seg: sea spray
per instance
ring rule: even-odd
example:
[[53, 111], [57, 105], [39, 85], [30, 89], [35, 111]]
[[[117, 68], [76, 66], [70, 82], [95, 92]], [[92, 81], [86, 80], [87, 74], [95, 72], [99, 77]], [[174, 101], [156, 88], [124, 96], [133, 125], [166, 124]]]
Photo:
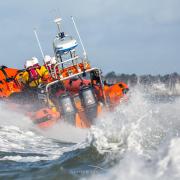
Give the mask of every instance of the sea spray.
[[[149, 93], [145, 92], [142, 87], [130, 90], [128, 102], [121, 103], [113, 112], [104, 112], [101, 116], [96, 119], [96, 123], [88, 130], [77, 129], [63, 122], [59, 123], [51, 129], [45, 130], [39, 130], [26, 116], [19, 112], [14, 112], [13, 110], [3, 109], [4, 105], [0, 105], [1, 112], [0, 113], [0, 177], [8, 177], [8, 175], [14, 178], [20, 173], [22, 178], [29, 177], [35, 178], [44, 176], [44, 172], [48, 172], [49, 178], [54, 177], [71, 177], [69, 178], [83, 177], [95, 179], [125, 179], [129, 180], [134, 179], [152, 180], [169, 179], [175, 180], [180, 178], [179, 171], [180, 164], [179, 157], [179, 153], [180, 113], [179, 109], [180, 103], [179, 97], [174, 97], [166, 96], [158, 97], [153, 92]], [[40, 170], [33, 170], [38, 167]]]

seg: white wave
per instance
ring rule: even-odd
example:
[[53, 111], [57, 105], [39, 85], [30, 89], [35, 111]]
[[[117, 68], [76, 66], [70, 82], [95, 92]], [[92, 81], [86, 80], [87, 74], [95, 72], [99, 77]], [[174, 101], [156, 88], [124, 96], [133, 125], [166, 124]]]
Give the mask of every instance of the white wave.
[[64, 142], [69, 143], [67, 142], [74, 143], [79, 143], [85, 141], [86, 141], [87, 134], [89, 130], [87, 129], [76, 128], [76, 127], [69, 124], [63, 121], [59, 121], [59, 123], [58, 123], [52, 127], [45, 130], [42, 130], [38, 128], [37, 131], [42, 134], [42, 135], [46, 137], [51, 138]]
[[168, 174], [171, 178], [171, 174], [173, 178], [177, 178], [180, 179], [180, 138], [173, 138], [170, 143], [169, 142], [168, 148], [164, 153], [164, 154], [159, 157], [159, 160], [157, 164], [158, 169], [157, 176], [158, 177], [168, 176]]
[[138, 156], [137, 154], [130, 152], [124, 155], [123, 159], [114, 167], [107, 171], [106, 170], [102, 171], [106, 173], [94, 175], [89, 178], [94, 180], [98, 179], [111, 180], [109, 179], [117, 180], [121, 179], [122, 180], [132, 180], [136, 179], [141, 180], [176, 180], [180, 179], [180, 138], [173, 138], [170, 142], [168, 146], [163, 147], [155, 156], [151, 161], [146, 159], [141, 156]]
[[[1, 112], [0, 115], [0, 152], [12, 153], [15, 155], [6, 155], [0, 158], [1, 161], [8, 160], [24, 162], [33, 162], [43, 160], [51, 160], [59, 158], [63, 153], [71, 151], [78, 149], [85, 148], [87, 145], [84, 139], [86, 136], [87, 131], [80, 129], [76, 129], [69, 125], [61, 123], [57, 125], [51, 129], [44, 131], [39, 129], [32, 124], [31, 120], [21, 113], [12, 111], [6, 108], [4, 108], [5, 106], [1, 104], [0, 107]], [[78, 144], [66, 146], [62, 146], [57, 140], [68, 142], [75, 142]]]
[[[0, 150], [4, 152], [9, 152], [18, 153], [18, 154], [18, 155], [3, 156], [5, 157], [0, 158], [0, 160], [9, 160], [23, 162], [33, 162], [43, 160], [51, 160], [58, 159], [63, 153], [75, 150], [84, 148], [87, 146], [86, 143], [81, 143], [73, 145], [66, 146], [62, 146], [60, 143], [56, 142], [52, 139], [46, 137], [36, 133], [32, 131], [23, 130], [17, 127], [13, 126], [3, 126], [5, 127], [1, 127], [0, 136]], [[21, 155], [23, 156], [19, 155], [20, 154], [23, 154]]]
[[[132, 169], [136, 161], [140, 163], [140, 168], [147, 165], [146, 160], [143, 159], [148, 159], [152, 160], [154, 157], [159, 158], [154, 155], [165, 140], [179, 134], [180, 130], [180, 113], [179, 109], [180, 103], [178, 99], [174, 102], [168, 103], [153, 103], [147, 100], [146, 95], [141, 90], [138, 89], [131, 91], [128, 103], [121, 104], [116, 108], [114, 112], [105, 113], [97, 119], [97, 123], [89, 130], [77, 129], [65, 123], [60, 123], [51, 129], [45, 131], [37, 130], [29, 119], [23, 115], [7, 110], [2, 111], [2, 107], [0, 107], [1, 111], [0, 116], [0, 150], [6, 152], [16, 152], [18, 155], [7, 155], [1, 158], [0, 160], [5, 160], [22, 161], [26, 162], [30, 161], [51, 160], [59, 158], [63, 153], [86, 147], [92, 145], [101, 153], [107, 152], [111, 154], [110, 159], [123, 159], [120, 163], [127, 161], [132, 165]], [[155, 166], [159, 169], [159, 176], [161, 176], [160, 172], [164, 172], [168, 166], [164, 163], [160, 161], [164, 159], [164, 155], [158, 161], [160, 165]], [[77, 144], [66, 147], [55, 141], [53, 139], [60, 141], [74, 142]], [[153, 172], [153, 167], [149, 169]], [[26, 155], [21, 155], [20, 153], [24, 153]], [[164, 167], [160, 164], [165, 164]], [[150, 174], [152, 173], [148, 172], [146, 173]]]
[[13, 107], [9, 107], [9, 105], [5, 103], [1, 103], [0, 106], [0, 126], [12, 126], [12, 125], [23, 128], [23, 129], [27, 129], [33, 126], [32, 122], [29, 118], [25, 116], [23, 111], [21, 109], [17, 110], [13, 110]]
[[170, 102], [162, 102], [154, 103], [146, 98], [146, 94], [137, 88], [131, 93], [131, 97], [128, 103], [119, 105], [113, 113], [107, 113], [97, 120], [97, 124], [91, 128], [88, 138], [89, 142], [102, 154], [108, 152], [109, 156], [107, 156], [107, 163], [114, 159], [120, 161], [117, 165], [106, 172], [105, 175], [96, 175], [92, 176], [92, 179], [125, 179], [129, 180], [133, 179], [144, 180], [154, 180], [167, 179], [169, 180], [180, 179], [180, 140], [179, 136], [180, 130], [180, 113], [179, 109], [180, 105], [180, 99], [177, 98], [176, 101]]
[[[154, 107], [155, 105], [150, 104], [143, 96], [143, 94], [137, 91], [132, 94], [130, 99], [128, 103], [119, 105], [114, 112], [109, 113], [105, 113], [101, 118], [97, 119], [97, 124], [91, 128], [89, 136], [89, 140], [99, 151], [101, 153], [107, 149], [109, 152], [109, 148], [113, 150], [120, 149], [122, 150], [122, 146], [126, 146], [125, 149], [128, 150], [132, 150], [142, 154], [144, 149], [145, 142], [147, 146], [152, 146], [158, 142], [158, 138], [160, 141], [164, 132], [163, 127], [158, 122], [155, 116], [158, 107]], [[147, 137], [153, 134], [154, 133], [153, 137]], [[146, 141], [150, 138], [151, 138], [151, 141]]]

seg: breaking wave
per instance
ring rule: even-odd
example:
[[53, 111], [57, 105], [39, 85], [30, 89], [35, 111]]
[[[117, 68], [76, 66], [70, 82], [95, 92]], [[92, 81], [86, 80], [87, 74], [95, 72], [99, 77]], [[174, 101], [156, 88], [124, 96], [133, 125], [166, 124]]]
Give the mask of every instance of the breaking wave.
[[[101, 175], [93, 175], [90, 179], [125, 179], [131, 180], [132, 179], [144, 180], [145, 179], [150, 180], [155, 179], [180, 179], [180, 139], [179, 135], [180, 131], [180, 113], [179, 109], [180, 103], [180, 99], [172, 97], [154, 98], [153, 94], [150, 95], [145, 93], [140, 89], [137, 89], [132, 92], [128, 103], [123, 104], [116, 108], [115, 112], [104, 115], [98, 120], [96, 125], [91, 128], [91, 134], [89, 137], [91, 144], [96, 147], [99, 153], [107, 153], [108, 171], [106, 167]], [[111, 166], [112, 162], [116, 162], [115, 165]]]

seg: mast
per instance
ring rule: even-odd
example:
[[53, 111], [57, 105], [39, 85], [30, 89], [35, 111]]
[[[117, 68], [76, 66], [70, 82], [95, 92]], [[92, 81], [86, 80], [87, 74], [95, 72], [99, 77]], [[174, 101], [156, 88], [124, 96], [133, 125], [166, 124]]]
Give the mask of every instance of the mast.
[[58, 30], [59, 34], [58, 32], [59, 36], [61, 33], [61, 26], [60, 28], [62, 19], [61, 18], [57, 18], [53, 21], [56, 23]]
[[[44, 61], [44, 53], [42, 49], [41, 43], [40, 43], [36, 29], [34, 29], [34, 33], [38, 44], [38, 46], [40, 50], [43, 60]], [[45, 63], [46, 62], [44, 62], [44, 63]]]
[[83, 43], [79, 32], [75, 22], [73, 16], [71, 16], [72, 21], [77, 34], [82, 47], [83, 51], [84, 58], [87, 59], [87, 54]]

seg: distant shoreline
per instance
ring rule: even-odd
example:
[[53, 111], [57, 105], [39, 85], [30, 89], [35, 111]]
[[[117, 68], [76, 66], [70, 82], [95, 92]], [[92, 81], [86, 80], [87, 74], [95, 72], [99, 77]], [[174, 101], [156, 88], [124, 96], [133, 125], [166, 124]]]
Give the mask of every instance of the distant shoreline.
[[168, 85], [173, 84], [180, 83], [180, 74], [179, 74], [175, 72], [170, 74], [162, 75], [151, 75], [149, 74], [145, 75], [127, 74], [121, 73], [123, 74], [117, 74], [113, 71], [108, 73], [103, 77], [108, 81], [124, 81], [126, 83], [130, 83], [128, 84], [134, 85], [138, 84], [138, 83], [146, 85], [154, 83], [162, 83]]

